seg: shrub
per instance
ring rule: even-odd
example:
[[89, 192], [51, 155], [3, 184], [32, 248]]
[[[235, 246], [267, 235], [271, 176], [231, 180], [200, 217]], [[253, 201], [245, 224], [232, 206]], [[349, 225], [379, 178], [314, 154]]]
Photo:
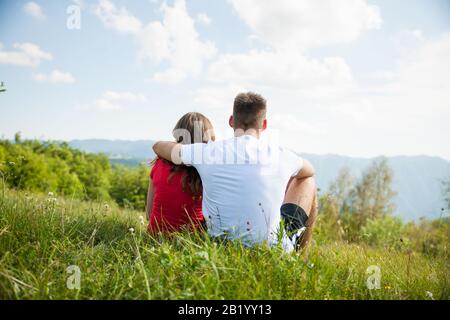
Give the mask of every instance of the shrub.
[[414, 250], [430, 256], [449, 256], [448, 248], [448, 244], [450, 241], [450, 218], [443, 218], [431, 221], [426, 219], [421, 219], [419, 223], [409, 223], [406, 227], [406, 233], [411, 242], [411, 246]]
[[144, 166], [133, 168], [127, 168], [120, 166], [112, 166], [108, 158], [101, 154], [90, 154], [71, 148], [67, 143], [45, 142], [33, 140], [22, 140], [17, 135], [14, 143], [4, 140], [0, 140], [0, 178], [2, 190], [4, 184], [10, 188], [46, 193], [51, 192], [80, 199], [108, 201], [113, 199], [120, 205], [142, 210], [145, 206], [148, 183], [148, 169]]
[[120, 206], [139, 210], [144, 210], [146, 203], [146, 198], [149, 181], [149, 169], [143, 165], [141, 165], [137, 168], [130, 168], [119, 165], [114, 167], [111, 182], [110, 195]]
[[405, 228], [400, 218], [392, 216], [387, 216], [373, 219], [368, 219], [366, 225], [361, 228], [361, 239], [368, 244], [374, 246], [383, 246], [399, 248], [405, 245], [407, 241], [405, 237]]

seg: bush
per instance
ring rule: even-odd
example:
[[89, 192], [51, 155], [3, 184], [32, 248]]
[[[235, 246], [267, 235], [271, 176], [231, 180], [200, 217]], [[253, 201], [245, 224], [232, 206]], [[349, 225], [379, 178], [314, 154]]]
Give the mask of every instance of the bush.
[[431, 221], [422, 218], [418, 224], [414, 223], [409, 223], [406, 227], [406, 233], [411, 242], [411, 247], [416, 251], [431, 256], [449, 256], [448, 245], [450, 242], [450, 218], [444, 218]]
[[342, 221], [339, 215], [339, 208], [334, 198], [328, 195], [326, 195], [319, 198], [319, 212], [314, 230], [314, 240], [321, 243], [326, 242], [331, 242], [343, 240], [345, 232], [342, 226]]
[[382, 246], [400, 248], [406, 245], [407, 240], [405, 237], [405, 228], [403, 224], [401, 219], [393, 216], [386, 216], [379, 218], [371, 219], [367, 220], [366, 225], [361, 228], [361, 239], [368, 244], [374, 246]]
[[137, 168], [131, 168], [123, 166], [114, 166], [111, 183], [110, 195], [120, 206], [140, 210], [144, 210], [146, 203], [146, 198], [149, 181], [149, 169], [143, 165], [141, 165]]
[[120, 166], [112, 166], [108, 158], [101, 154], [88, 154], [69, 147], [67, 143], [62, 143], [22, 140], [17, 136], [14, 143], [4, 140], [0, 140], [0, 180], [6, 187], [44, 193], [52, 192], [78, 199], [108, 201], [113, 199], [120, 205], [142, 210], [145, 206], [148, 184], [148, 169], [144, 166], [133, 168], [127, 168]]

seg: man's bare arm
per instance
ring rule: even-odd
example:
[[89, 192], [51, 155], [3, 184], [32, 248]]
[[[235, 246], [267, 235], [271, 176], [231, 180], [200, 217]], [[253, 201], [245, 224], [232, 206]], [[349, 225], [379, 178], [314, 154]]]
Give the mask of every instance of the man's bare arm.
[[308, 177], [313, 177], [315, 173], [315, 171], [313, 167], [309, 161], [305, 159], [303, 159], [303, 167], [295, 177], [295, 178], [299, 179], [310, 178]]
[[175, 164], [182, 164], [181, 157], [181, 144], [175, 143], [176, 142], [158, 141], [160, 142], [156, 142], [153, 146], [153, 150], [156, 154], [159, 157], [174, 163]]

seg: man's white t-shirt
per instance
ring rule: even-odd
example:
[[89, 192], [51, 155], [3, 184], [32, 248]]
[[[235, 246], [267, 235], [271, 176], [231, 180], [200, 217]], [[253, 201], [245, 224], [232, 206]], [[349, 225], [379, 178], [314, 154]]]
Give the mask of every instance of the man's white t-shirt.
[[[257, 243], [267, 242], [270, 246], [277, 243], [280, 230], [280, 223], [281, 217], [280, 210], [284, 197], [287, 185], [291, 177], [297, 175], [303, 165], [303, 159], [290, 151], [282, 148], [268, 140], [263, 138], [259, 139], [251, 135], [242, 136], [206, 144], [202, 143], [183, 145], [181, 151], [181, 158], [184, 164], [195, 166], [201, 178], [203, 186], [203, 212], [208, 228], [208, 232], [212, 237], [224, 236], [230, 239], [240, 239], [244, 245], [250, 246]], [[285, 235], [282, 242], [285, 250], [292, 251], [293, 245]]]

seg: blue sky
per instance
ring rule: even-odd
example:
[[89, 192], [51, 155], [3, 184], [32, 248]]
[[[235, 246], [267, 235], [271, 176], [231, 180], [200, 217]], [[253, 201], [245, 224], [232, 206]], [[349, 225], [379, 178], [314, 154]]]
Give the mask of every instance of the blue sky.
[[[279, 132], [284, 144], [301, 152], [342, 154], [367, 157], [380, 155], [423, 154], [450, 158], [450, 0], [428, 0], [367, 1], [363, 0], [298, 0], [294, 1], [232, 0], [121, 1], [117, 0], [77, 1], [0, 1], [0, 80], [5, 82], [8, 91], [0, 94], [0, 134], [9, 139], [18, 131], [28, 138], [61, 139], [105, 138], [116, 139], [168, 139], [175, 121], [187, 111], [199, 111], [211, 118], [219, 136], [224, 138], [233, 134], [226, 125], [234, 97], [240, 90], [253, 90], [268, 98], [270, 128]], [[75, 5], [80, 11], [80, 29], [67, 29], [68, 7]]]

